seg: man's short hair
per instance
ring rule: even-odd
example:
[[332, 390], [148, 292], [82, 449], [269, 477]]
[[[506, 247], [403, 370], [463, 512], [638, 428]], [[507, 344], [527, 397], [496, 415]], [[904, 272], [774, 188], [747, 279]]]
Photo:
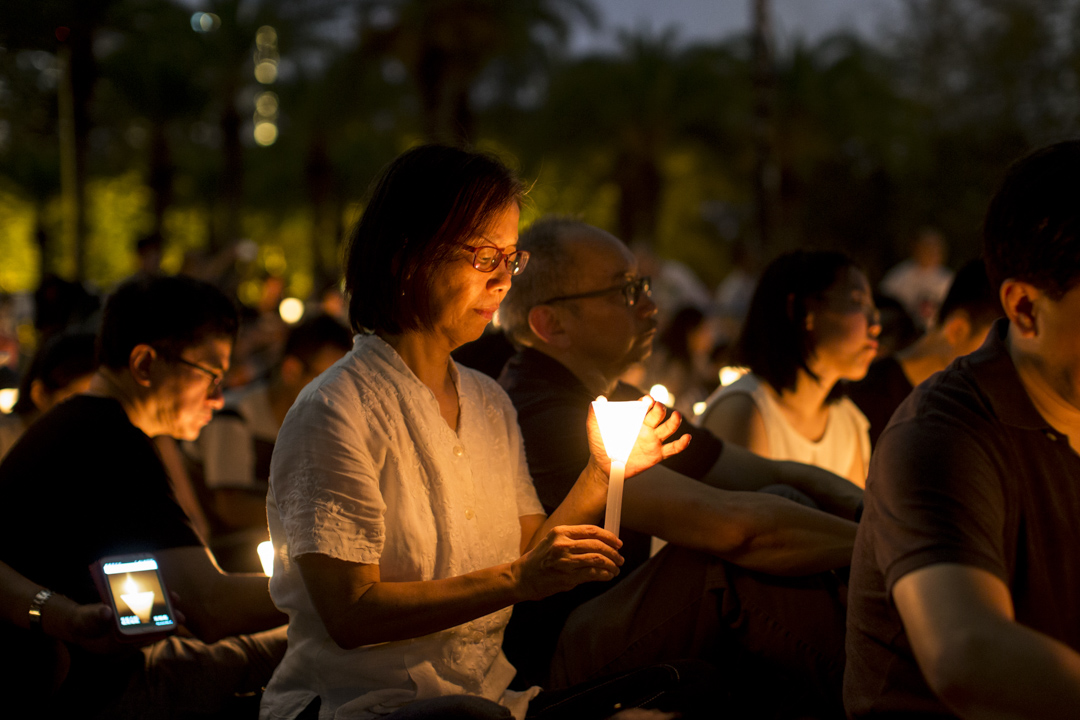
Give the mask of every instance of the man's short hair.
[[1080, 282], [1080, 141], [1073, 140], [1056, 144], [1040, 150], [1014, 163], [1008, 171], [1002, 185], [990, 203], [984, 226], [984, 255], [988, 275], [996, 292], [1009, 278], [1032, 284], [1056, 301]]
[[208, 283], [185, 276], [167, 276], [161, 277], [132, 279], [120, 285], [105, 302], [97, 348], [99, 364], [112, 369], [128, 368], [131, 351], [139, 344], [148, 344], [167, 357], [178, 357], [185, 349], [201, 344], [207, 340], [221, 338], [235, 342], [238, 324], [237, 308], [221, 291]]
[[374, 186], [366, 208], [346, 239], [345, 276], [351, 326], [357, 331], [384, 331], [391, 334], [429, 328], [434, 319], [430, 301], [436, 269], [449, 260], [459, 246], [476, 234], [485, 231], [507, 205], [520, 202], [525, 190], [513, 172], [494, 156], [440, 145], [423, 145], [405, 152], [384, 168]]
[[499, 308], [499, 323], [513, 342], [522, 345], [531, 345], [534, 337], [529, 326], [528, 315], [532, 308], [548, 299], [574, 291], [570, 286], [576, 278], [574, 270], [574, 253], [565, 240], [571, 234], [581, 232], [587, 233], [596, 232], [596, 228], [576, 219], [559, 216], [548, 216], [538, 220], [522, 233], [519, 239], [518, 249], [528, 251], [530, 255], [529, 263], [525, 272], [513, 279], [511, 287]]
[[965, 264], [955, 275], [949, 290], [937, 314], [939, 325], [948, 320], [949, 316], [958, 311], [966, 313], [973, 328], [980, 329], [989, 325], [995, 320], [1004, 315], [997, 292], [992, 288], [982, 259], [974, 259]]
[[352, 334], [347, 327], [330, 315], [320, 314], [305, 319], [289, 330], [285, 343], [283, 357], [296, 357], [306, 368], [310, 368], [322, 348], [331, 347], [347, 352], [352, 348]]
[[795, 389], [798, 369], [802, 369], [812, 377], [816, 377], [808, 366], [814, 351], [811, 332], [807, 329], [807, 319], [810, 309], [808, 301], [819, 299], [850, 268], [857, 268], [853, 260], [845, 254], [831, 251], [804, 251], [800, 250], [781, 255], [766, 267], [756, 287], [742, 331], [733, 350], [733, 360], [764, 379], [778, 392]]

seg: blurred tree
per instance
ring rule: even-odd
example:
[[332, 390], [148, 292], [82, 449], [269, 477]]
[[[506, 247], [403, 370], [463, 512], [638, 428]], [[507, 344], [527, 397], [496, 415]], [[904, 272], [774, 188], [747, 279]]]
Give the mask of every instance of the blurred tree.
[[496, 60], [503, 60], [510, 69], [539, 63], [565, 45], [573, 20], [596, 24], [596, 14], [588, 0], [388, 0], [359, 0], [364, 15], [362, 44], [374, 53], [399, 61], [412, 78], [419, 94], [423, 132], [427, 139], [458, 144], [477, 140], [472, 96], [478, 79]]

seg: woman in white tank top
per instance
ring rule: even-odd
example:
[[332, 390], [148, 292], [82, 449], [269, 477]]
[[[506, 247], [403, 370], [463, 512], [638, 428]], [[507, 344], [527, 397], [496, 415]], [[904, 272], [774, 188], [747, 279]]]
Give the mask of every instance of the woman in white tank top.
[[735, 349], [735, 362], [751, 369], [749, 375], [710, 396], [699, 422], [722, 438], [773, 459], [797, 461], [820, 466], [864, 486], [870, 453], [867, 420], [851, 401], [834, 392], [839, 380], [857, 380], [864, 377], [877, 351], [880, 324], [867, 278], [851, 259], [841, 253], [797, 251], [777, 258], [764, 272], [753, 297], [744, 328]]

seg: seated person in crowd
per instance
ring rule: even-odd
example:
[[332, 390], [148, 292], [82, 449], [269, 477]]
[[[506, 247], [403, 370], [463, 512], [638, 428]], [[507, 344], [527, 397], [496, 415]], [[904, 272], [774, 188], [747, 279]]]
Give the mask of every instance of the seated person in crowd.
[[[204, 507], [211, 522], [211, 544], [220, 562], [231, 568], [221, 553], [233, 550], [228, 535], [237, 532], [243, 549], [254, 564], [250, 569], [258, 570], [258, 560], [253, 550], [258, 541], [269, 539], [266, 517], [266, 500], [271, 456], [278, 433], [286, 414], [303, 387], [342, 357], [352, 346], [352, 333], [333, 317], [319, 315], [305, 320], [289, 330], [282, 357], [266, 382], [257, 382], [225, 394], [225, 405], [201, 432], [196, 442], [183, 444], [194, 485], [202, 492]], [[245, 542], [252, 533], [258, 537], [253, 542]]]
[[894, 414], [875, 451], [852, 565], [844, 701], [850, 717], [1074, 718], [1080, 705], [1080, 577], [1075, 555], [1080, 542], [1080, 280], [1080, 141], [1046, 147], [1014, 164], [990, 204], [984, 227], [984, 256], [987, 272], [1007, 316], [994, 324], [984, 345], [917, 387]]
[[[567, 614], [591, 597], [618, 597], [605, 606], [613, 621], [599, 621], [604, 612], [579, 609], [561, 637], [569, 656], [557, 659], [551, 680], [556, 684], [583, 681], [594, 674], [679, 656], [699, 654], [704, 640], [701, 618], [718, 607], [698, 602], [705, 594], [731, 609], [740, 590], [766, 595], [782, 596], [788, 583], [805, 591], [770, 600], [761, 606], [801, 603], [802, 620], [785, 629], [795, 638], [828, 658], [812, 671], [826, 677], [837, 707], [842, 669], [843, 608], [826, 591], [813, 592], [821, 577], [803, 582], [792, 579], [848, 566], [856, 525], [850, 521], [863, 493], [852, 483], [812, 466], [766, 461], [738, 447], [722, 443], [705, 430], [683, 424], [693, 438], [686, 451], [626, 483], [623, 510], [622, 551], [625, 561], [620, 579], [639, 566], [646, 566], [617, 587], [585, 586], [543, 601], [516, 605], [506, 640], [507, 651], [526, 682], [542, 681]], [[657, 324], [646, 278], [638, 276], [635, 257], [618, 238], [583, 223], [559, 218], [540, 220], [522, 234], [518, 247], [530, 253], [529, 273], [516, 280], [500, 310], [501, 321], [521, 349], [508, 363], [500, 380], [517, 409], [531, 475], [545, 509], [560, 504], [590, 453], [582, 427], [591, 401], [600, 394], [615, 400], [637, 399], [642, 392], [617, 381], [627, 367], [648, 357]], [[750, 492], [778, 482], [797, 488], [834, 515], [771, 494]], [[650, 535], [658, 536], [673, 543], [648, 565]], [[744, 577], [744, 570], [788, 577], [759, 581]], [[637, 640], [641, 652], [622, 653]], [[748, 607], [756, 598], [748, 594], [740, 600]], [[793, 617], [772, 616], [780, 624]], [[639, 630], [653, 631], [647, 640]]]
[[[166, 586], [181, 597], [187, 627], [198, 639], [173, 635], [131, 653], [96, 655], [78, 641], [67, 645], [71, 664], [47, 708], [58, 714], [83, 717], [171, 717], [220, 711], [239, 692], [253, 691], [265, 684], [284, 651], [284, 616], [271, 604], [266, 577], [224, 575], [192, 530], [170, 490], [168, 476], [150, 439], [161, 434], [192, 441], [222, 403], [221, 381], [228, 368], [237, 322], [233, 304], [213, 287], [189, 278], [166, 277], [126, 282], [107, 301], [98, 340], [99, 366], [88, 393], [68, 399], [34, 423], [0, 464], [0, 502], [13, 510], [0, 527], [0, 560], [28, 581], [20, 586], [29, 616], [28, 624], [2, 625], [2, 646], [9, 657], [23, 657], [41, 640], [34, 631], [50, 626], [52, 602], [90, 604], [100, 601], [88, 566], [106, 556], [152, 551], [157, 557]], [[48, 592], [28, 595], [36, 586]]]
[[[384, 169], [347, 241], [345, 259], [350, 321], [360, 335], [349, 354], [303, 390], [286, 417], [273, 458], [266, 510], [276, 554], [271, 594], [290, 617], [288, 650], [261, 699], [263, 718], [518, 718], [608, 718], [616, 704], [634, 708], [677, 690], [686, 675], [669, 667], [565, 694], [507, 689], [516, 672], [501, 650], [504, 629], [515, 603], [546, 597], [584, 582], [605, 581], [619, 573], [621, 542], [611, 533], [593, 525], [603, 515], [610, 463], [591, 423], [594, 453], [580, 465], [575, 487], [550, 517], [544, 513], [529, 476], [521, 436], [510, 401], [492, 378], [453, 362], [451, 351], [479, 338], [530, 257], [517, 247], [521, 182], [496, 157], [428, 144], [407, 150]], [[665, 443], [680, 422], [653, 402], [627, 462], [629, 477], [686, 448], [689, 437]]]
[[893, 413], [913, 389], [936, 372], [943, 370], [954, 360], [973, 351], [983, 344], [994, 321], [1002, 315], [1001, 304], [987, 277], [983, 261], [976, 258], [958, 271], [939, 311], [937, 322], [913, 345], [873, 362], [865, 378], [846, 387], [845, 392], [870, 421], [870, 444], [875, 445]]
[[55, 405], [71, 396], [87, 390], [96, 367], [94, 350], [95, 338], [94, 333], [82, 332], [68, 332], [55, 335], [44, 342], [31, 361], [19, 384], [19, 397], [9, 415], [0, 416], [0, 460], [4, 457], [29, 425]]
[[835, 392], [838, 381], [863, 379], [876, 353], [881, 325], [866, 276], [851, 259], [841, 253], [820, 251], [796, 251], [777, 258], [765, 269], [751, 302], [750, 310], [734, 350], [734, 363], [749, 368], [750, 373], [728, 386], [719, 388], [710, 398], [698, 422], [724, 440], [746, 447], [761, 456], [779, 460], [791, 460], [821, 466], [863, 487], [870, 458], [869, 422], [851, 401]]

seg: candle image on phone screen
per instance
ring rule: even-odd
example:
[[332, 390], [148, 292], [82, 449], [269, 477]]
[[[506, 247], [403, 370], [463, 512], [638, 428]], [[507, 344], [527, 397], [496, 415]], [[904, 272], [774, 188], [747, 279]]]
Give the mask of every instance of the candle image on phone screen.
[[153, 625], [157, 626], [172, 625], [174, 621], [170, 616], [158, 572], [157, 562], [152, 557], [126, 562], [112, 562], [103, 565], [103, 571], [107, 578], [121, 626]]

